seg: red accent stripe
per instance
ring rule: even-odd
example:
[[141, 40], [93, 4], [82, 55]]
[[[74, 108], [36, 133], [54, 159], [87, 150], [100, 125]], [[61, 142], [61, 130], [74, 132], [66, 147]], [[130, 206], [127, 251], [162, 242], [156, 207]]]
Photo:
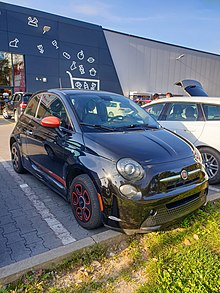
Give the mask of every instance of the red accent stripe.
[[40, 164], [36, 162], [34, 163], [39, 166], [44, 172], [48, 174], [59, 182], [65, 187], [66, 187], [66, 181], [61, 177], [54, 173], [50, 170]]

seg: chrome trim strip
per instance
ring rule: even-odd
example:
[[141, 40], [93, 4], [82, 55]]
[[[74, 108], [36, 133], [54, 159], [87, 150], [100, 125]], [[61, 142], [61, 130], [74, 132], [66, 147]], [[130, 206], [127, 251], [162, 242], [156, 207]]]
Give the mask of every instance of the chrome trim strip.
[[[181, 177], [180, 173], [179, 175], [175, 175], [170, 177], [168, 177], [158, 180], [161, 182], [173, 181], [181, 178]], [[189, 176], [193, 174], [198, 173], [202, 170], [201, 169], [198, 169], [190, 171], [188, 173]]]
[[180, 175], [176, 175], [174, 176], [168, 177], [161, 179], [160, 178], [160, 182], [162, 182], [173, 181], [181, 178], [181, 176]]

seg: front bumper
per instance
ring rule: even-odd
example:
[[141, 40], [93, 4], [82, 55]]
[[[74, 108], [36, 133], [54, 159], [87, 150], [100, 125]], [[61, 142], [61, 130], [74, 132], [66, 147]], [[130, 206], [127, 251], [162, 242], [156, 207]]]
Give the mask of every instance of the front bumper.
[[158, 194], [151, 196], [140, 201], [134, 201], [123, 198], [115, 197], [115, 205], [113, 201], [112, 209], [109, 216], [104, 218], [104, 224], [113, 229], [124, 231], [126, 234], [145, 233], [161, 229], [177, 221], [198, 209], [205, 204], [208, 191], [208, 181], [207, 179], [202, 182], [190, 186], [177, 188], [171, 192]]

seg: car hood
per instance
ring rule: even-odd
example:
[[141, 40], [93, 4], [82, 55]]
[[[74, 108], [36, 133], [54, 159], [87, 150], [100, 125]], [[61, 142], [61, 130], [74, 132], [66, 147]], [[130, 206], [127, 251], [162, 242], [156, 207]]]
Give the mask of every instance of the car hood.
[[123, 132], [93, 133], [84, 133], [84, 140], [86, 147], [98, 155], [114, 161], [127, 157], [132, 158], [139, 162], [144, 162], [150, 164], [154, 164], [161, 163], [183, 159], [192, 156], [192, 149], [191, 145], [170, 131], [163, 129], [156, 130], [136, 131]]

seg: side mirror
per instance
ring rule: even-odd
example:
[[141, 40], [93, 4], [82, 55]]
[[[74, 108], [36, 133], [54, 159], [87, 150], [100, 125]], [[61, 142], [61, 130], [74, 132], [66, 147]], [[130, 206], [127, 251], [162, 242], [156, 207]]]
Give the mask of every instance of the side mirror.
[[50, 117], [46, 117], [42, 119], [40, 123], [43, 127], [52, 128], [57, 128], [59, 127], [61, 122], [60, 119], [54, 116], [48, 116]]

